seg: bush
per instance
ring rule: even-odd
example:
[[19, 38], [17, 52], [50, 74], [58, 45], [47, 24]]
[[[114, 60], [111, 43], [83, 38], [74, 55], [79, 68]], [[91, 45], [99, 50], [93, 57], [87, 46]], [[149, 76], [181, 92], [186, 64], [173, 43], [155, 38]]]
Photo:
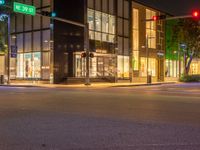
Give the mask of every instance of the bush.
[[185, 75], [187, 76], [183, 76], [180, 78], [180, 82], [200, 82], [200, 75]]

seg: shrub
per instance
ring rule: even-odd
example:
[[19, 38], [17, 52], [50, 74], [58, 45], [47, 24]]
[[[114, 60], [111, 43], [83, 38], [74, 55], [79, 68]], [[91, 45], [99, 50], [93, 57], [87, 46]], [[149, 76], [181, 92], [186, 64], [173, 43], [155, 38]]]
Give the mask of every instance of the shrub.
[[180, 82], [200, 82], [200, 75], [185, 75], [187, 76], [183, 76], [180, 78]]

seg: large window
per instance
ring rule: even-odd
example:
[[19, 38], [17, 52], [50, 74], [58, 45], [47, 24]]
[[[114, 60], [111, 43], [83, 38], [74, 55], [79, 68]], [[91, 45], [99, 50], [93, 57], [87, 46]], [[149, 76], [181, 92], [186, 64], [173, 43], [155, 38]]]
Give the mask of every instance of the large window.
[[133, 70], [139, 70], [139, 14], [138, 9], [133, 9], [133, 32], [132, 31], [133, 35]]
[[[148, 61], [149, 61], [148, 70], [148, 74], [153, 75], [151, 76], [156, 76], [156, 59], [154, 58], [149, 58]], [[143, 77], [147, 76], [147, 59], [145, 57], [141, 57], [141, 63], [140, 61], [141, 65], [140, 67], [141, 72], [141, 76]]]
[[41, 78], [41, 52], [33, 52], [35, 53], [30, 53], [18, 54], [17, 59], [17, 77], [20, 78], [26, 78], [24, 79], [33, 78]]
[[118, 78], [129, 78], [129, 57], [127, 56], [123, 56], [119, 55], [118, 58], [117, 62], [118, 61], [117, 65], [118, 64], [117, 68], [118, 74]]
[[88, 9], [88, 16], [89, 30], [89, 35], [90, 39], [95, 40], [106, 42], [114, 43], [115, 41], [115, 25], [116, 27], [115, 21], [115, 17], [111, 15], [90, 9]]
[[[150, 48], [154, 48], [155, 50], [156, 46], [156, 22], [154, 21], [147, 21], [146, 24], [146, 34], [148, 37], [148, 47]], [[157, 14], [155, 13], [157, 12], [152, 11], [148, 9], [146, 9], [146, 19], [150, 19]]]

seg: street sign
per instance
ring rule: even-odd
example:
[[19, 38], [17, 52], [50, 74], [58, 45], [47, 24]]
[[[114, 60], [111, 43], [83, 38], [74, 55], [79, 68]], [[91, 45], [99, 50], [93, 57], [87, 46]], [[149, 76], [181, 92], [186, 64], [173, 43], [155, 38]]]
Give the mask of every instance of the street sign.
[[17, 46], [13, 46], [12, 44], [11, 49], [11, 58], [17, 58]]
[[16, 12], [29, 15], [35, 16], [36, 12], [36, 10], [35, 6], [23, 4], [22, 3], [14, 2], [13, 9], [14, 12]]

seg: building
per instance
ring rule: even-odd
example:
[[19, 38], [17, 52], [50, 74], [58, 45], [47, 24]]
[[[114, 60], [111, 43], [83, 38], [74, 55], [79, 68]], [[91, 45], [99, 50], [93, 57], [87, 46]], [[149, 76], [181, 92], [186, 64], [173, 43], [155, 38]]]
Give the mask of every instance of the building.
[[[165, 26], [164, 22], [145, 22], [146, 19], [150, 19], [155, 15], [160, 15], [164, 13], [140, 3], [130, 0], [75, 0], [71, 1], [51, 0], [18, 0], [18, 2], [36, 6], [38, 13], [45, 11], [55, 11], [58, 17], [85, 24], [89, 23], [89, 38], [90, 52], [94, 54], [94, 58], [90, 58], [90, 77], [93, 79], [101, 79], [101, 81], [107, 81], [112, 82], [119, 81], [146, 82], [147, 71], [153, 77], [153, 81], [164, 81], [164, 75], [165, 35]], [[83, 81], [86, 74], [86, 59], [80, 56], [84, 52], [85, 46], [84, 38], [85, 33], [84, 28], [45, 17], [46, 16], [31, 16], [19, 14], [12, 14], [11, 21], [11, 45], [16, 45], [18, 49], [17, 58], [11, 58], [11, 65], [10, 69], [12, 81], [19, 80], [36, 80], [54, 83], [61, 83], [75, 79]], [[149, 65], [147, 66], [147, 56]]]

